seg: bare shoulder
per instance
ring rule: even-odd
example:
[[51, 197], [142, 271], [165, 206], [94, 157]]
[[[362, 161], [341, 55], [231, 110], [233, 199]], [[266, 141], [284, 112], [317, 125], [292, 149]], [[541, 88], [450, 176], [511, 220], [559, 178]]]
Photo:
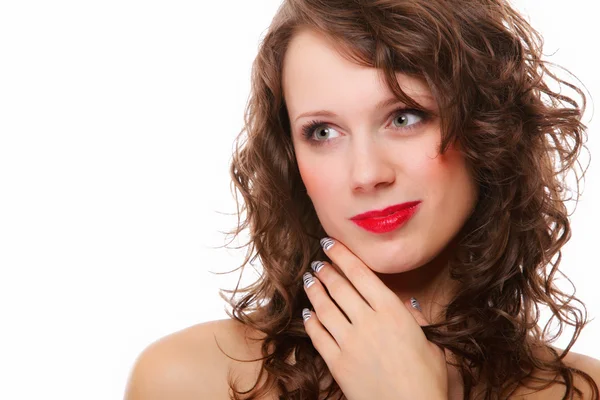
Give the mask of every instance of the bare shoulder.
[[[128, 381], [124, 400], [183, 400], [204, 398], [230, 400], [227, 381], [228, 373], [233, 372], [241, 389], [250, 389], [260, 369], [260, 362], [243, 363], [234, 361], [226, 356], [246, 360], [260, 357], [260, 341], [248, 340], [249, 333], [247, 328], [235, 320], [225, 319], [198, 324], [173, 333], [154, 342], [144, 349], [135, 362]], [[250, 387], [244, 387], [248, 382]]]
[[[594, 358], [586, 355], [571, 351], [565, 356], [564, 361], [567, 366], [578, 369], [588, 374], [600, 389], [600, 360]], [[548, 399], [562, 399], [565, 393], [565, 385], [558, 383], [538, 392], [531, 393], [531, 389], [527, 389], [519, 390], [512, 399], [517, 399], [537, 400]], [[578, 374], [574, 374], [574, 386], [582, 391], [582, 398], [591, 400], [593, 391], [585, 379]], [[559, 354], [564, 350], [555, 347]], [[545, 378], [552, 378], [550, 375]]]
[[[569, 353], [565, 358], [565, 363], [569, 366], [580, 370], [588, 374], [594, 381], [600, 390], [600, 360], [583, 354], [572, 352]], [[585, 383], [584, 379], [578, 375], [576, 379], [576, 386], [583, 391], [583, 398], [591, 398], [593, 392], [587, 383]]]

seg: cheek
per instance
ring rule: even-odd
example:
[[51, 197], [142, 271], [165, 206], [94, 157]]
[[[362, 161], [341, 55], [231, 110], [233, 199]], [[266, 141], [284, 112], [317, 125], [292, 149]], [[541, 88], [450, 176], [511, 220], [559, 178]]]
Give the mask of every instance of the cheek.
[[460, 153], [450, 145], [445, 154], [439, 154], [438, 148], [441, 140], [441, 134], [438, 125], [432, 125], [426, 129], [403, 140], [390, 141], [386, 148], [385, 158], [396, 170], [396, 181], [399, 191], [398, 195], [410, 198], [424, 196], [449, 182], [455, 170], [460, 165]]
[[[435, 137], [430, 141], [422, 141], [409, 148], [395, 149], [396, 160], [394, 162], [398, 187], [395, 194], [400, 196], [405, 195], [407, 199], [420, 198], [435, 207], [447, 207], [457, 203], [472, 200], [474, 189], [474, 185], [460, 152], [451, 145], [444, 154], [437, 154]], [[343, 176], [345, 168], [341, 165], [335, 165], [335, 160], [329, 157], [325, 163], [323, 158], [308, 151], [302, 151], [297, 154], [297, 161], [300, 173], [308, 194], [317, 210], [323, 210], [326, 204], [335, 204], [328, 199], [339, 198], [340, 194], [346, 192], [348, 188], [340, 187], [348, 180]]]
[[419, 162], [412, 165], [413, 178], [416, 178], [425, 188], [434, 189], [441, 186], [445, 186], [449, 181], [450, 176], [452, 176], [454, 171], [457, 167], [457, 160], [449, 154], [440, 154], [434, 157], [428, 157], [424, 158]]
[[316, 207], [318, 206], [317, 202], [322, 198], [328, 197], [334, 191], [333, 186], [340, 185], [342, 181], [340, 165], [335, 165], [336, 158], [331, 156], [325, 157], [321, 154], [312, 150], [305, 144], [296, 145], [296, 160], [301, 177], [307, 192]]
[[334, 190], [333, 186], [342, 180], [338, 178], [334, 174], [335, 169], [328, 168], [328, 164], [323, 163], [323, 159], [306, 152], [297, 155], [297, 161], [302, 180], [307, 190], [308, 194], [317, 208], [319, 199], [329, 197]]
[[419, 168], [414, 170], [414, 178], [419, 180], [419, 184], [422, 189], [424, 194], [432, 205], [446, 210], [453, 209], [459, 214], [466, 212], [472, 207], [476, 197], [476, 187], [462, 156], [458, 150], [450, 146], [444, 155], [440, 154], [433, 158], [427, 158], [418, 164]]

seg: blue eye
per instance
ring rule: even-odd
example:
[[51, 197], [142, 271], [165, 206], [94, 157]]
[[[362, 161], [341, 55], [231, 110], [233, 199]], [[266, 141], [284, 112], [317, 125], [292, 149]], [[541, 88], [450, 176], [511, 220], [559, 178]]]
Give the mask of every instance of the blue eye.
[[[402, 109], [395, 110], [391, 115], [395, 115], [393, 122], [392, 120], [393, 129], [404, 130], [409, 130], [419, 126], [430, 118], [428, 113], [422, 110], [401, 108]], [[325, 144], [320, 142], [328, 142], [331, 137], [326, 135], [337, 131], [324, 121], [314, 120], [309, 122], [301, 128], [302, 133], [304, 138], [316, 147]], [[409, 124], [410, 121], [415, 119], [407, 117], [409, 115], [417, 116], [417, 121]], [[395, 121], [397, 121], [399, 116], [401, 119], [400, 126], [396, 125]]]
[[[418, 115], [417, 113], [413, 112], [401, 112], [396, 115], [392, 122], [394, 123], [394, 122], [399, 120], [400, 116], [402, 121], [401, 124], [403, 124], [397, 127], [401, 128], [404, 128], [408, 126], [406, 125], [410, 119], [405, 116], [408, 115]], [[408, 125], [409, 126], [413, 126], [414, 124], [415, 123]], [[424, 118], [421, 116], [417, 117], [420, 118]], [[417, 123], [419, 122], [418, 120]]]
[[312, 121], [305, 125], [302, 129], [303, 134], [306, 139], [314, 141], [325, 141], [331, 137], [323, 137], [331, 132], [331, 131], [336, 132], [333, 128], [329, 126], [325, 123], [321, 121]]

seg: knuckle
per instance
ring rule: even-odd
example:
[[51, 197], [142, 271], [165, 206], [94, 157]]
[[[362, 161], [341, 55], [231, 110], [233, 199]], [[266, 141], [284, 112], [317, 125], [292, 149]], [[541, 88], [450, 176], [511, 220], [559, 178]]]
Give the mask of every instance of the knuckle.
[[327, 287], [330, 292], [339, 292], [343, 289], [344, 285], [344, 283], [342, 279], [338, 276], [334, 277], [330, 277], [328, 282], [327, 283]]
[[332, 315], [333, 311], [331, 307], [326, 304], [321, 304], [318, 308], [318, 310], [316, 306], [315, 308], [315, 312], [320, 321], [329, 320]]
[[310, 297], [310, 301], [316, 311], [319, 311], [320, 314], [326, 310], [330, 308], [331, 299], [329, 297], [323, 289], [315, 290]]
[[379, 311], [386, 313], [395, 314], [400, 306], [405, 307], [396, 295], [390, 295], [387, 293], [382, 293], [381, 296], [380, 301], [375, 305]]

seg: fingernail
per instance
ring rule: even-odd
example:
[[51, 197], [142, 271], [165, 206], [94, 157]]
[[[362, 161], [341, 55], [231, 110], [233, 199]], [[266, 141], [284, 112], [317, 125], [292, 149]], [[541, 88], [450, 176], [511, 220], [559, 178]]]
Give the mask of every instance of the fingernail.
[[321, 270], [324, 265], [325, 264], [321, 261], [314, 261], [311, 263], [311, 267], [315, 273], [317, 273]]
[[333, 239], [327, 237], [320, 240], [320, 243], [324, 250], [329, 250], [334, 244], [335, 243]]
[[416, 298], [412, 297], [410, 299], [412, 307], [418, 310], [418, 311], [422, 311], [420, 304]]
[[309, 309], [308, 308], [304, 308], [302, 311], [302, 316], [305, 323], [309, 318], [311, 318], [311, 314]]
[[313, 284], [314, 284], [314, 279], [312, 275], [308, 272], [307, 272], [303, 274], [303, 279], [304, 285], [307, 289], [308, 288]]

